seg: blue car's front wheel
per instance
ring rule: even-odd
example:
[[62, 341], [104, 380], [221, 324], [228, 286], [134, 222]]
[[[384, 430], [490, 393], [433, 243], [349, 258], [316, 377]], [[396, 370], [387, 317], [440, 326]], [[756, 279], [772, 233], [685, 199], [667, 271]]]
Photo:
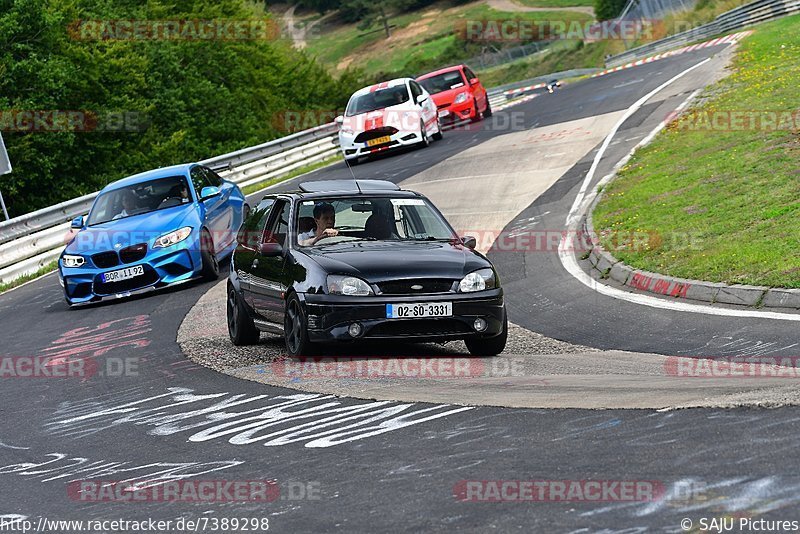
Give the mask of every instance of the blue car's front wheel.
[[212, 281], [218, 279], [219, 275], [219, 263], [214, 248], [213, 240], [207, 231], [203, 230], [201, 234], [201, 254], [202, 264], [201, 275], [204, 280]]

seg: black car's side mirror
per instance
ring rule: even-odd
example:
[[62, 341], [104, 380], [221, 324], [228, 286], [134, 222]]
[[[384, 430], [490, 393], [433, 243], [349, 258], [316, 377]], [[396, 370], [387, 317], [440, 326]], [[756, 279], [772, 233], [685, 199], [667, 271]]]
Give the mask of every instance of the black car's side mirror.
[[460, 238], [462, 242], [467, 248], [474, 250], [477, 244], [476, 238], [472, 236], [464, 236]]
[[283, 251], [281, 245], [278, 243], [271, 242], [269, 243], [261, 243], [258, 250], [260, 255], [267, 257], [275, 257], [281, 255]]

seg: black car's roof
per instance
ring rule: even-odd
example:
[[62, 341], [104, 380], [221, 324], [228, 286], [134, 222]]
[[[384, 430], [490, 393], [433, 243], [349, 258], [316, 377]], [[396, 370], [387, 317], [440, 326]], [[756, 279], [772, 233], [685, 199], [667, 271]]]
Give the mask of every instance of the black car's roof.
[[355, 195], [406, 197], [420, 197], [420, 193], [400, 189], [396, 184], [383, 180], [323, 180], [319, 181], [301, 183], [298, 190], [269, 194], [263, 198], [280, 195], [293, 197], [299, 199], [329, 198], [336, 197], [351, 197]]

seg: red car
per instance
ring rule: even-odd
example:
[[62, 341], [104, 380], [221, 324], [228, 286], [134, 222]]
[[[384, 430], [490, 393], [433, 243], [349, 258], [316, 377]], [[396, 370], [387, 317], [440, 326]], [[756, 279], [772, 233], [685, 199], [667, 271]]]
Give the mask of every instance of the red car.
[[492, 114], [486, 90], [474, 72], [464, 64], [442, 69], [419, 76], [415, 79], [430, 93], [438, 109], [441, 124], [465, 120], [478, 121]]

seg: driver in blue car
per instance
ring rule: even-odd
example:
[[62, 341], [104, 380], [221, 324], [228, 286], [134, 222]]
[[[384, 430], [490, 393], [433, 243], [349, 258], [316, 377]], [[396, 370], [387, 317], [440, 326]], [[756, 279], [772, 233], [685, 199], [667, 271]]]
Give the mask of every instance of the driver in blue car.
[[136, 208], [136, 199], [135, 195], [132, 191], [128, 190], [124, 192], [122, 199], [122, 204], [123, 208], [120, 213], [114, 216], [112, 220], [116, 220], [130, 216]]
[[303, 246], [309, 246], [314, 245], [320, 240], [326, 237], [333, 237], [339, 234], [335, 227], [335, 210], [332, 204], [323, 201], [315, 204], [313, 214], [316, 228], [298, 235], [298, 243]]

